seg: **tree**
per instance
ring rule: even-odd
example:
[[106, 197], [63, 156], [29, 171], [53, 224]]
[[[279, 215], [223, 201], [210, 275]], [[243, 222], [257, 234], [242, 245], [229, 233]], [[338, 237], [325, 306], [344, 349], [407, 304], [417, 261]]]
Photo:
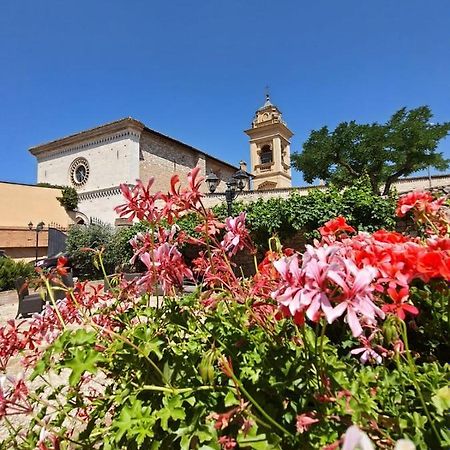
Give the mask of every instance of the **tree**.
[[341, 123], [331, 132], [326, 125], [319, 130], [313, 130], [303, 146], [303, 152], [292, 154], [292, 166], [303, 172], [305, 181], [311, 183], [317, 178], [342, 186], [351, 184], [362, 176], [367, 175], [374, 193], [380, 194], [380, 189], [384, 184], [383, 195], [387, 195], [393, 183], [399, 178], [430, 167], [445, 171], [449, 166], [450, 160], [446, 160], [436, 149], [440, 140], [447, 136], [450, 130], [450, 122], [436, 124], [431, 122], [432, 113], [429, 107], [424, 106], [409, 110], [403, 108], [398, 111], [384, 124], [358, 124], [354, 121]]

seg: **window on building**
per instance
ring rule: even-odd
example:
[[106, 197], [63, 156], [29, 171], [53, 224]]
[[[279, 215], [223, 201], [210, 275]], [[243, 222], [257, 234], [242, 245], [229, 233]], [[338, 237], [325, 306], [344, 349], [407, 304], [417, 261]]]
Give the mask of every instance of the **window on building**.
[[268, 145], [264, 145], [261, 150], [260, 155], [261, 164], [265, 164], [272, 163], [273, 159], [272, 150], [270, 146]]

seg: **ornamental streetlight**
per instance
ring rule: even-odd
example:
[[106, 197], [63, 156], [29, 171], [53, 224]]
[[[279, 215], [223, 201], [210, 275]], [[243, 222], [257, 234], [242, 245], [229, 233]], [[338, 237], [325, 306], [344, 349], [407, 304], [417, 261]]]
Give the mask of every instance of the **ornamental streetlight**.
[[[232, 203], [243, 190], [245, 186], [249, 179], [249, 175], [240, 168], [232, 177], [230, 177], [226, 183], [227, 188], [224, 193], [227, 204], [227, 209], [229, 217], [232, 215]], [[215, 172], [210, 172], [207, 176], [205, 180], [207, 182], [210, 193], [214, 193], [220, 181], [218, 177], [213, 173]]]
[[[39, 234], [39, 232], [43, 230], [45, 224], [42, 221], [37, 224], [35, 229], [36, 235], [35, 257], [35, 264], [37, 263], [38, 257]], [[33, 224], [31, 221], [28, 223], [28, 227], [31, 232], [33, 229]]]

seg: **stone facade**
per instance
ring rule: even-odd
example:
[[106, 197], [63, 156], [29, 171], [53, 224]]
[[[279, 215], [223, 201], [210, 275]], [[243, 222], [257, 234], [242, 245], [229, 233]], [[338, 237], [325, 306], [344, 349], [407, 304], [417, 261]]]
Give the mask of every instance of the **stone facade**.
[[270, 102], [269, 96], [267, 93], [265, 105], [257, 110], [251, 128], [245, 132], [250, 138], [250, 147], [251, 167], [254, 189], [260, 189], [265, 190], [291, 187], [290, 146], [290, 139], [293, 135], [282, 118], [281, 113], [277, 107]]
[[154, 190], [168, 191], [171, 176], [175, 173], [179, 174], [182, 182], [186, 182], [185, 177], [192, 168], [199, 166], [203, 176], [213, 170], [222, 182], [218, 189], [224, 188], [225, 182], [239, 168], [211, 156], [202, 151], [146, 127], [143, 123], [131, 118], [127, 118], [31, 148], [30, 152], [37, 158], [37, 175], [38, 183], [45, 183], [74, 186], [77, 190], [80, 200], [76, 219], [78, 223], [86, 223], [93, 220], [105, 223], [114, 224], [117, 218], [114, 207], [124, 202], [118, 186], [122, 183], [133, 185], [138, 178], [146, 182], [150, 177], [155, 176]]
[[[200, 167], [201, 174], [207, 174], [213, 171], [220, 180], [218, 189], [224, 191], [226, 180], [236, 172], [237, 168], [197, 150], [194, 148], [168, 137], [155, 132], [144, 129], [141, 135], [140, 142], [140, 179], [147, 180], [153, 176], [155, 177], [154, 190], [158, 190], [163, 192], [168, 190], [170, 178], [174, 173], [178, 174], [182, 183], [186, 181], [187, 175], [192, 168], [196, 167]], [[207, 187], [204, 183], [202, 191], [207, 192]]]

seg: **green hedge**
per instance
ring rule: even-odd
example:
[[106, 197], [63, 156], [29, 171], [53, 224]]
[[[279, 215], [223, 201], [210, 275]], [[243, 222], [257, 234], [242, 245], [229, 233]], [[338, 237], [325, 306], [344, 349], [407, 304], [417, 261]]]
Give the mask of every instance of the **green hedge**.
[[32, 263], [28, 263], [23, 261], [15, 261], [10, 258], [0, 258], [0, 291], [15, 289], [15, 280], [20, 277], [32, 277], [35, 273], [34, 267]]
[[[348, 223], [360, 231], [374, 231], [381, 228], [391, 230], [396, 226], [395, 213], [396, 199], [394, 195], [384, 198], [373, 194], [369, 183], [364, 178], [350, 187], [343, 190], [333, 187], [322, 190], [314, 189], [304, 196], [294, 192], [286, 199], [279, 198], [261, 199], [251, 203], [234, 202], [233, 207], [233, 216], [242, 211], [247, 211], [247, 223], [256, 244], [260, 247], [265, 247], [269, 238], [276, 233], [282, 239], [290, 237], [299, 232], [303, 232], [308, 240], [319, 235], [315, 230], [329, 220], [338, 216], [344, 216]], [[177, 221], [181, 228], [189, 231], [193, 229], [197, 223], [195, 217], [189, 215]], [[213, 208], [218, 217], [224, 220], [227, 216], [227, 208], [224, 203]]]

